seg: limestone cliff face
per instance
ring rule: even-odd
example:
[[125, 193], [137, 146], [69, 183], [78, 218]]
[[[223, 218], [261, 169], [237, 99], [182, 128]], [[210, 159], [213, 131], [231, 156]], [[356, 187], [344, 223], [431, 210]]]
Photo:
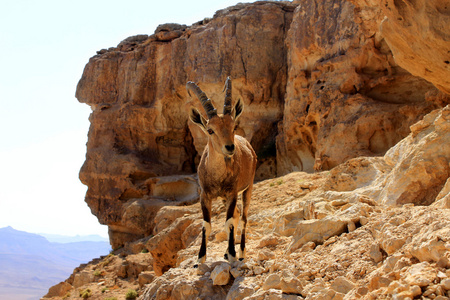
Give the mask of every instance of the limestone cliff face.
[[[218, 107], [222, 107], [223, 83], [228, 75], [233, 79], [233, 99], [241, 98], [246, 106], [237, 131], [250, 141], [259, 156], [258, 178], [262, 179], [297, 171], [327, 170], [354, 157], [381, 155], [411, 132], [409, 127], [430, 111], [449, 102], [448, 89], [449, 67], [431, 68], [437, 76], [423, 76], [413, 68], [415, 60], [397, 60], [403, 48], [390, 33], [389, 26], [397, 26], [395, 10], [387, 11], [390, 7], [395, 8], [398, 3], [386, 2], [386, 9], [378, 8], [378, 2], [362, 4], [340, 1], [321, 0], [294, 2], [261, 2], [237, 5], [217, 12], [212, 19], [202, 21], [189, 27], [175, 24], [161, 25], [152, 36], [143, 35], [127, 38], [116, 47], [99, 51], [87, 64], [77, 88], [76, 97], [93, 108], [85, 163], [80, 172], [81, 181], [88, 186], [86, 201], [101, 223], [109, 226], [112, 246], [116, 247], [150, 234], [155, 230], [154, 217], [162, 206], [194, 203], [198, 197], [198, 187], [194, 173], [206, 139], [202, 132], [188, 122], [188, 110], [191, 105], [200, 108], [199, 102], [187, 95], [185, 85], [188, 80], [196, 81]], [[441, 30], [441, 42], [435, 47], [450, 49]]]

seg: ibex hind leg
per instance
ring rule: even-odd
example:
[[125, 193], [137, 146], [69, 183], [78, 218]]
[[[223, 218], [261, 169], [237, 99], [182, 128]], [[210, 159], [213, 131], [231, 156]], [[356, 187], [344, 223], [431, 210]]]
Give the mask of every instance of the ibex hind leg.
[[239, 260], [244, 260], [246, 257], [246, 231], [247, 221], [248, 211], [250, 203], [252, 191], [252, 185], [247, 188], [247, 190], [243, 192], [242, 198], [243, 202], [242, 217], [242, 229], [240, 246], [239, 251]]

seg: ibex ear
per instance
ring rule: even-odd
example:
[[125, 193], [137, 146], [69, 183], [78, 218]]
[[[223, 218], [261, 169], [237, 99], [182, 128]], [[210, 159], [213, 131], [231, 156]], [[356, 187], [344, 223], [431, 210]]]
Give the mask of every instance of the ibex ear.
[[189, 117], [191, 121], [197, 125], [202, 128], [202, 130], [206, 132], [206, 127], [207, 121], [200, 113], [196, 108], [191, 108], [190, 114]]
[[240, 116], [243, 111], [244, 107], [244, 105], [243, 103], [239, 98], [233, 109], [231, 115], [232, 115], [234, 120], [237, 121], [237, 120]]

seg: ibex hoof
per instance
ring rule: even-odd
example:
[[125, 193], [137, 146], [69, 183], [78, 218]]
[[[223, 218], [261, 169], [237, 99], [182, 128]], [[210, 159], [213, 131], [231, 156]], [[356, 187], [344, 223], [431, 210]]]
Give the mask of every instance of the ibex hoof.
[[192, 267], [194, 268], [198, 268], [198, 264], [196, 264]]
[[234, 262], [236, 261], [236, 257], [228, 253], [225, 253], [224, 255], [224, 259], [225, 259], [230, 263]]

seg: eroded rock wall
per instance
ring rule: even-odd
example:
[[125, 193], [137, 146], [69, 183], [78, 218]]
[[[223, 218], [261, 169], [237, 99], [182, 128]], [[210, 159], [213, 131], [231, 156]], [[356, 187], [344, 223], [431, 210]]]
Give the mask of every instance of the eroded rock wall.
[[[430, 103], [436, 96], [430, 93], [438, 93], [436, 89], [430, 82], [412, 75], [397, 64], [388, 45], [380, 32], [377, 20], [381, 20], [383, 15], [381, 10], [375, 10], [365, 7], [363, 11], [347, 1], [302, 1], [295, 11], [293, 21], [286, 41], [288, 48], [288, 82], [286, 90], [285, 107], [281, 133], [277, 141], [277, 165], [278, 175], [296, 171], [328, 170], [353, 157], [379, 155], [384, 153], [409, 133], [409, 126], [418, 120], [434, 105]], [[366, 15], [370, 15], [370, 22], [365, 22]]]
[[382, 155], [410, 132], [409, 127], [431, 110], [449, 102], [441, 83], [411, 75], [408, 67], [397, 61], [379, 25], [387, 13], [371, 2], [364, 6], [345, 1], [258, 2], [251, 4], [240, 4], [217, 12], [212, 19], [206, 19], [189, 27], [175, 24], [161, 25], [152, 36], [142, 35], [128, 38], [115, 47], [99, 51], [86, 66], [77, 88], [77, 100], [93, 107], [86, 159], [80, 173], [81, 181], [88, 186], [86, 201], [101, 223], [109, 226], [112, 247], [152, 234], [155, 226], [153, 219], [161, 206], [194, 203], [198, 198], [198, 186], [194, 175], [199, 158], [207, 139], [199, 129], [188, 121], [188, 110], [192, 105], [201, 108], [197, 100], [188, 96], [185, 87], [187, 80], [196, 81], [221, 111], [224, 79], [230, 75], [233, 80], [233, 100], [242, 99], [246, 107], [237, 131], [251, 142], [259, 157], [257, 178], [262, 179], [297, 171], [327, 170], [356, 156]]

